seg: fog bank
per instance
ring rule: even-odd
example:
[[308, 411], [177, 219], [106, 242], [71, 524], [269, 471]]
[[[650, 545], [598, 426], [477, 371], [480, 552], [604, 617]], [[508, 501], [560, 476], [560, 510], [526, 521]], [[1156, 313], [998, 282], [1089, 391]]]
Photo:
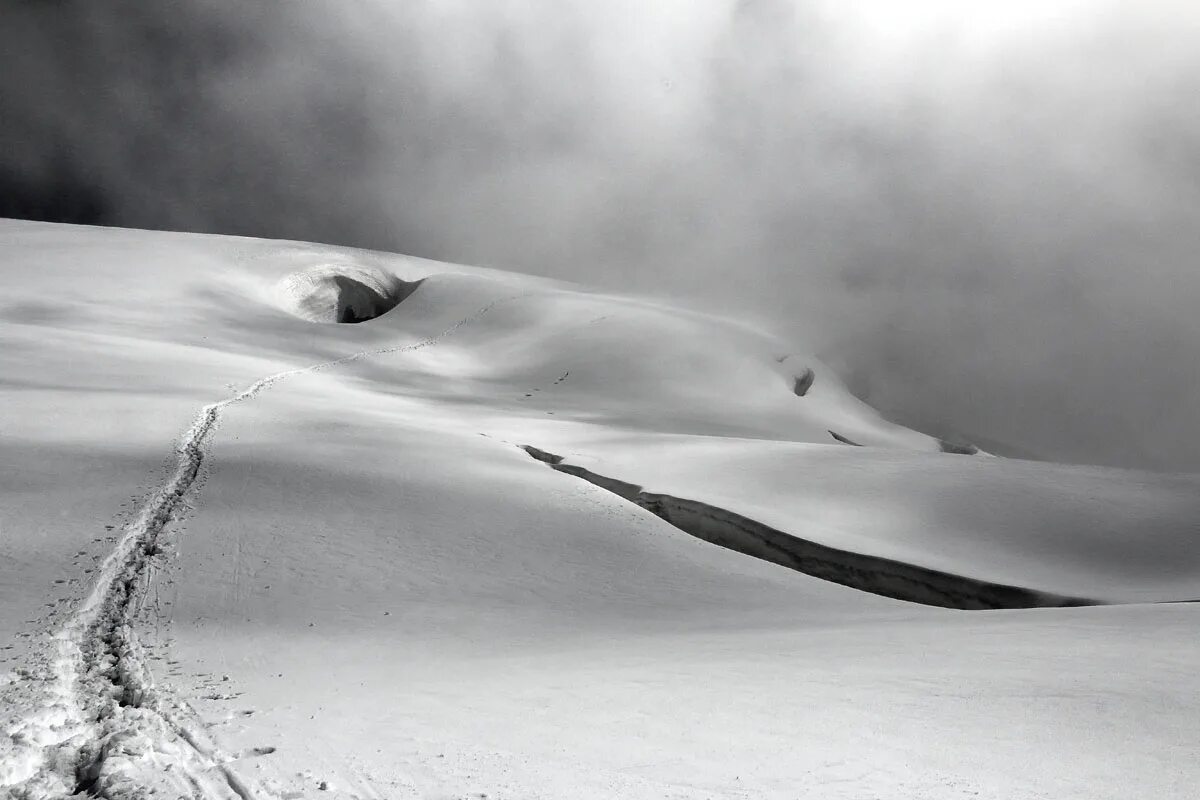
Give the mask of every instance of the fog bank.
[[7, 4], [0, 30], [0, 215], [304, 239], [366, 246], [676, 296], [758, 318], [814, 344], [866, 399], [895, 418], [930, 430], [998, 440], [1043, 458], [1200, 471], [1200, 279], [1194, 266], [1200, 243], [1200, 14], [1185, 2], [871, 0], [852, 5], [824, 0], [562, 1], [375, 0], [275, 3], [94, 0]]

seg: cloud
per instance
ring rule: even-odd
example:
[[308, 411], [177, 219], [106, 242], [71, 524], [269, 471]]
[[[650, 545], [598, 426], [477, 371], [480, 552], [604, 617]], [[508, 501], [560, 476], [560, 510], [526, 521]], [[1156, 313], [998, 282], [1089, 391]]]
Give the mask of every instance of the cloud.
[[1200, 470], [1200, 326], [1193, 308], [1200, 291], [1194, 263], [1200, 244], [1200, 56], [1200, 15], [1183, 3], [867, 1], [716, 0], [645, 2], [415, 0], [246, 4], [229, 0], [154, 3], [93, 1], [17, 4], [0, 32], [0, 181], [6, 213], [348, 243], [670, 294], [764, 319], [806, 341], [839, 366], [859, 392], [894, 417], [933, 429], [997, 439], [1055, 459]]

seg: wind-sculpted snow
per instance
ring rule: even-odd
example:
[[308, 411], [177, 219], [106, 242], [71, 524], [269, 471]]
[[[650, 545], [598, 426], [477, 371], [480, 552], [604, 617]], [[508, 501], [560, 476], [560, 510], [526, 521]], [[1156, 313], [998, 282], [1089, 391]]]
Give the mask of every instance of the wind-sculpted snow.
[[491, 309], [499, 299], [430, 338], [415, 343], [358, 352], [348, 356], [267, 376], [222, 401], [204, 406], [176, 446], [176, 465], [169, 479], [153, 493], [102, 564], [90, 593], [54, 637], [53, 647], [38, 668], [22, 670], [4, 692], [3, 703], [20, 715], [5, 726], [11, 746], [0, 754], [0, 784], [13, 798], [39, 800], [81, 793], [115, 799], [134, 800], [152, 795], [204, 798], [250, 798], [266, 795], [261, 789], [252, 789], [227, 762], [234, 760], [211, 741], [187, 703], [156, 686], [145, 663], [134, 620], [150, 572], [163, 550], [161, 540], [184, 510], [205, 465], [208, 446], [226, 408], [252, 398], [269, 387], [292, 376], [322, 371], [368, 357], [409, 352], [431, 346]]
[[564, 463], [563, 458], [530, 445], [523, 450], [556, 470], [587, 481], [644, 508], [682, 530], [708, 542], [816, 577], [874, 594], [927, 605], [961, 609], [986, 609], [1083, 606], [1101, 604], [1094, 600], [1065, 596], [985, 581], [871, 555], [830, 547], [778, 530], [725, 509], [694, 500], [645, 491], [642, 487], [599, 474], [578, 466]]

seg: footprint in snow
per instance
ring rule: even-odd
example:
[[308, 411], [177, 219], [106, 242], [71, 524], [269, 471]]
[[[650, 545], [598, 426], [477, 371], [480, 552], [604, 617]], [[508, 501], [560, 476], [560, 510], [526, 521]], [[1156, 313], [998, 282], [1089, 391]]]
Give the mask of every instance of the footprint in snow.
[[239, 758], [262, 756], [268, 755], [276, 752], [277, 748], [273, 746], [260, 746], [258, 747], [250, 748], [242, 752], [238, 757]]

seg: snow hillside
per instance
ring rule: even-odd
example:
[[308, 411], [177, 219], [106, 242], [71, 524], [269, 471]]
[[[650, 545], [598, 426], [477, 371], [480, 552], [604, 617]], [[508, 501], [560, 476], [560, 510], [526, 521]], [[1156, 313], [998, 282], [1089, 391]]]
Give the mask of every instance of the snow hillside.
[[0, 221], [0, 413], [0, 787], [12, 797], [306, 797], [1185, 798], [1200, 778], [1197, 607], [1200, 592], [1200, 477], [1056, 465], [944, 452], [945, 443], [880, 419], [801, 346], [727, 319], [523, 275], [314, 244]]

